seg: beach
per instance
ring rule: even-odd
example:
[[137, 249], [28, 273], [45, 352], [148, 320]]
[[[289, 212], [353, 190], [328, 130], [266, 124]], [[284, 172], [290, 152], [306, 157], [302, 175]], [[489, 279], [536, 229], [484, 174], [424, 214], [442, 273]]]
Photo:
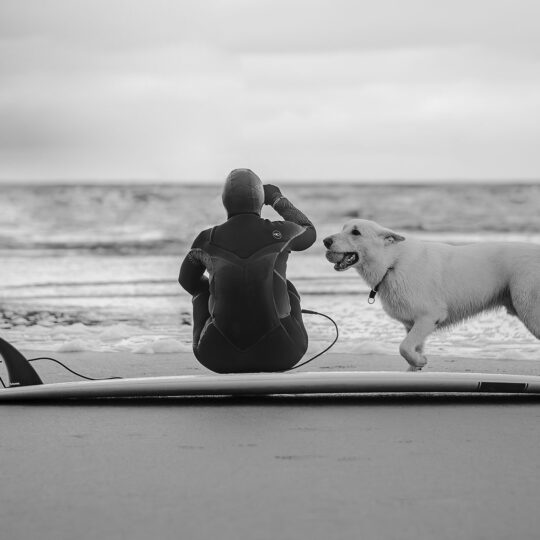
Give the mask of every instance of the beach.
[[[540, 31], [540, 2], [455, 2], [251, 1], [1, 0], [0, 15], [0, 540], [540, 540], [540, 281]], [[247, 369], [252, 373], [213, 373], [198, 362], [193, 351], [207, 365], [224, 372]], [[298, 362], [285, 373], [258, 372], [288, 365]]]
[[[480, 539], [537, 538], [540, 468], [537, 463], [539, 398], [535, 396], [364, 395], [360, 396], [275, 396], [252, 398], [203, 398], [126, 400], [67, 403], [3, 405], [1, 419], [2, 484], [0, 506], [4, 539], [146, 539], [159, 531], [159, 538], [221, 539], [324, 538], [446, 539], [461, 538]], [[191, 354], [67, 353], [55, 355], [61, 360], [91, 376], [145, 376], [203, 372]], [[539, 373], [534, 362], [432, 357], [428, 370]], [[396, 355], [374, 357], [343, 353], [329, 355], [308, 370], [403, 370], [406, 362]], [[46, 381], [74, 380], [59, 367], [45, 362], [35, 365]], [[23, 351], [28, 357], [39, 356], [41, 351]]]

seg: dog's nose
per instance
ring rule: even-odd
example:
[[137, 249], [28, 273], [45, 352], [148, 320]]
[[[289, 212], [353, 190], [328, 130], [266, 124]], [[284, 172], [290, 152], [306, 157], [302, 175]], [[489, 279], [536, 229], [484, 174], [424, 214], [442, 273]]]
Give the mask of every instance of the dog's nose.
[[324, 246], [328, 249], [330, 248], [333, 242], [332, 238], [330, 237], [328, 237], [323, 240]]

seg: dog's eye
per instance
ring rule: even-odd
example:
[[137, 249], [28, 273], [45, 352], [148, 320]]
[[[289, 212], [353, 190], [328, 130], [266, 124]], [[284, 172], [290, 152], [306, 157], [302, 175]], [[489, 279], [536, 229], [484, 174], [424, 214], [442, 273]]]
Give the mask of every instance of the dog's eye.
[[351, 232], [351, 234], [356, 235], [361, 235], [361, 232], [357, 229], [353, 229]]

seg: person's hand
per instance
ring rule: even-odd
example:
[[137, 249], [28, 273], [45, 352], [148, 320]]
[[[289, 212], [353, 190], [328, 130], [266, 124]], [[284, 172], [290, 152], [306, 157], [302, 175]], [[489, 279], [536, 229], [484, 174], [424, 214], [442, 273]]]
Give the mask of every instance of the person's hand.
[[276, 186], [268, 184], [263, 185], [265, 197], [264, 204], [272, 206], [276, 201], [278, 199], [283, 196], [280, 189]]

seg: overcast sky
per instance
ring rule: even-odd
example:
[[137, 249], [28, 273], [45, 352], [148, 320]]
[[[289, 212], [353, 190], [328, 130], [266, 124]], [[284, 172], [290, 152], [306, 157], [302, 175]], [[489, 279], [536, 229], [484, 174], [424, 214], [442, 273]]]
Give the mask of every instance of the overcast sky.
[[394, 180], [429, 179], [540, 179], [540, 3], [536, 0], [380, 0], [367, 2], [355, 0], [2, 0], [0, 4], [0, 180], [129, 180], [221, 180], [232, 167], [251, 167], [265, 179]]

